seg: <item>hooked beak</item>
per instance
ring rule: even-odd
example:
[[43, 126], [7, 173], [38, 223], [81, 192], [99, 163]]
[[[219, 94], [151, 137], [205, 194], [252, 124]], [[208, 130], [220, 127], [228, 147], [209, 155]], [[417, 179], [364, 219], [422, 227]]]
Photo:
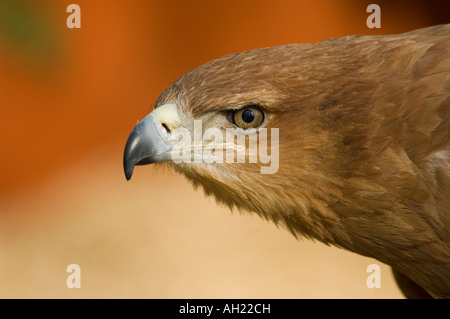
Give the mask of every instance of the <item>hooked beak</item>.
[[137, 124], [129, 136], [125, 146], [123, 162], [125, 175], [127, 180], [131, 179], [133, 172], [135, 166], [167, 161], [171, 158], [170, 154], [172, 149], [172, 138], [171, 131], [179, 125], [179, 116], [176, 104], [169, 103], [158, 107]]

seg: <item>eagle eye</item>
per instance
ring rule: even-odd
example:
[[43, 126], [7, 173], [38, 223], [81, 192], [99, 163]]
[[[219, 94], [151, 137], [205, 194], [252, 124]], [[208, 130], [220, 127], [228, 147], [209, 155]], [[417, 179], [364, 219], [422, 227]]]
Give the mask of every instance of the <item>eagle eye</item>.
[[264, 120], [264, 114], [262, 110], [258, 106], [254, 105], [250, 105], [238, 110], [231, 110], [228, 116], [228, 120], [233, 124], [243, 129], [255, 128], [261, 125]]

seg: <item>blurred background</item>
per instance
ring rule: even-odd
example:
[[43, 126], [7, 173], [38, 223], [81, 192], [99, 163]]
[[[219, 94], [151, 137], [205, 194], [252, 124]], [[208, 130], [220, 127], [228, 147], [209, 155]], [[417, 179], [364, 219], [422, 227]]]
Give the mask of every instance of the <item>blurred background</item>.
[[[363, 1], [359, 0], [277, 1], [250, 0], [200, 1], [97, 0], [47, 1], [0, 0], [0, 298], [383, 298], [402, 298], [388, 267], [374, 260], [307, 240], [297, 240], [287, 232], [254, 216], [232, 213], [197, 191], [181, 176], [151, 166], [139, 167], [131, 182], [126, 182], [122, 169], [123, 146], [134, 125], [151, 111], [159, 94], [177, 78], [197, 66], [226, 54], [255, 48], [302, 42], [314, 42], [351, 34], [386, 34], [403, 32], [431, 25], [450, 22], [450, 1]], [[69, 289], [66, 285], [66, 266], [74, 263], [81, 267], [81, 289]], [[381, 265], [381, 289], [368, 289], [366, 268], [371, 262]], [[77, 3], [81, 9], [81, 29], [69, 29], [66, 25], [67, 5]], [[381, 29], [368, 29], [366, 8], [371, 2], [381, 6]]]

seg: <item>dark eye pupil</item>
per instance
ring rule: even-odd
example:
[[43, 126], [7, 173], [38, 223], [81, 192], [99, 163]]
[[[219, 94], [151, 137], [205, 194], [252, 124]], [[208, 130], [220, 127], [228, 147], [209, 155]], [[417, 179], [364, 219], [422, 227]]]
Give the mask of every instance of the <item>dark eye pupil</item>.
[[251, 110], [245, 110], [242, 114], [242, 120], [246, 123], [250, 123], [254, 120], [255, 116], [254, 112]]

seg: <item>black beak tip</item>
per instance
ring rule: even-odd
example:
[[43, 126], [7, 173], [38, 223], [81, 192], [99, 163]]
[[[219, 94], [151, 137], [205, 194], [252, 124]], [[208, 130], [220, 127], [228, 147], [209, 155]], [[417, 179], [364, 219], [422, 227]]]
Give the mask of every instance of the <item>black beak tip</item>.
[[131, 178], [133, 173], [133, 169], [127, 170], [125, 168], [125, 176], [127, 181], [129, 181]]
[[123, 165], [125, 176], [127, 181], [131, 179], [133, 173], [134, 167], [134, 165], [130, 165], [129, 160], [128, 162], [127, 157], [125, 153], [124, 156]]
[[133, 130], [128, 139], [125, 146], [123, 158], [123, 167], [125, 175], [127, 181], [131, 179], [134, 169], [135, 163], [136, 165], [135, 160], [133, 154], [133, 149], [132, 145], [134, 144], [133, 141], [135, 137], [135, 133], [134, 135], [135, 130]]

